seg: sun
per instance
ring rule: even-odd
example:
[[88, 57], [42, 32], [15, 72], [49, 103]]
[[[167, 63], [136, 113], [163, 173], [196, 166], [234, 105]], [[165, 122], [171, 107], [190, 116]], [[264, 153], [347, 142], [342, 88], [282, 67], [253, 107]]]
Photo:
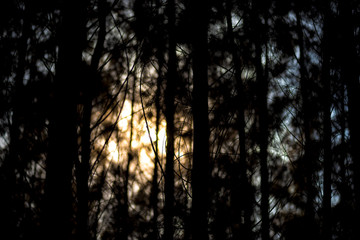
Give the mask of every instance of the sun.
[[[141, 110], [141, 104], [134, 104], [133, 129], [133, 136], [131, 142], [132, 151], [137, 152], [140, 170], [147, 176], [151, 176], [154, 165], [155, 154], [153, 150], [152, 145], [155, 147], [157, 137], [158, 137], [158, 153], [160, 156], [164, 156], [166, 151], [166, 121], [161, 121], [158, 136], [156, 134], [156, 128], [154, 119], [147, 119], [147, 124], [145, 119], [140, 116]], [[126, 164], [128, 160], [127, 158], [127, 154], [129, 150], [131, 111], [131, 102], [127, 100], [124, 103], [118, 124], [120, 135], [120, 140], [114, 140], [117, 138], [112, 138], [109, 142], [107, 147], [108, 155], [108, 161], [119, 164]], [[146, 128], [148, 123], [149, 130]]]

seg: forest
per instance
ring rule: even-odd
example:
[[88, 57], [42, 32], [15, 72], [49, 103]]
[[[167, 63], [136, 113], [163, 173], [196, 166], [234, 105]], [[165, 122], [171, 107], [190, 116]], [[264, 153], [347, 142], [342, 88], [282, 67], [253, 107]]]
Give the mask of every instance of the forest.
[[0, 238], [12, 240], [225, 240], [360, 240], [360, 96], [360, 1], [353, 0], [47, 0], [5, 0], [0, 2]]

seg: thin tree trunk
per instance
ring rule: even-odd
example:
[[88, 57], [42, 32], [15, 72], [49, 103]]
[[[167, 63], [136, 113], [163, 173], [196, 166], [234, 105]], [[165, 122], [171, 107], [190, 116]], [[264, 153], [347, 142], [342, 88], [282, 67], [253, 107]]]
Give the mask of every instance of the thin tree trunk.
[[136, 76], [134, 76], [133, 81], [132, 91], [131, 110], [130, 129], [128, 156], [127, 163], [125, 172], [124, 193], [124, 204], [120, 208], [122, 207], [121, 214], [122, 221], [121, 224], [120, 240], [127, 240], [129, 235], [129, 200], [128, 196], [129, 186], [130, 168], [131, 162], [133, 159], [133, 154], [132, 145], [134, 129], [134, 112], [135, 100]]
[[269, 144], [268, 135], [269, 137], [268, 128], [268, 118], [267, 95], [267, 81], [264, 76], [263, 70], [261, 64], [261, 50], [258, 49], [262, 46], [256, 46], [256, 57], [257, 55], [256, 65], [257, 81], [259, 85], [259, 91], [258, 95], [259, 101], [259, 125], [260, 129], [259, 133], [260, 137], [260, 164], [261, 186], [260, 188], [261, 192], [261, 214], [262, 218], [261, 227], [261, 232], [262, 240], [268, 240], [269, 238], [270, 223], [269, 220], [269, 178], [267, 158], [268, 158], [268, 142]]
[[56, 68], [54, 102], [51, 114], [49, 134], [49, 151], [46, 163], [46, 186], [45, 190], [46, 196], [45, 223], [45, 239], [64, 240], [73, 239], [72, 233], [74, 229], [73, 210], [72, 179], [72, 172], [74, 164], [78, 160], [77, 129], [77, 101], [78, 97], [77, 86], [81, 77], [81, 73], [82, 51], [84, 47], [86, 39], [85, 28], [86, 1], [81, 1], [71, 2], [67, 1], [63, 3], [62, 14], [62, 24], [59, 36], [60, 45], [59, 48], [59, 59]]
[[168, 54], [169, 58], [168, 63], [168, 70], [166, 82], [165, 99], [166, 135], [167, 133], [166, 153], [165, 184], [165, 198], [164, 221], [164, 239], [172, 240], [174, 232], [173, 224], [174, 212], [174, 130], [175, 132], [174, 121], [175, 107], [174, 103], [175, 97], [175, 90], [177, 78], [177, 64], [176, 53], [175, 28], [175, 4], [174, 0], [168, 0], [167, 7], [168, 23], [169, 45]]
[[20, 141], [21, 131], [20, 133], [21, 123], [20, 113], [22, 102], [22, 95], [24, 90], [24, 86], [23, 82], [25, 74], [27, 49], [27, 41], [29, 37], [30, 23], [29, 25], [27, 6], [25, 5], [24, 11], [21, 12], [23, 16], [21, 30], [21, 35], [18, 40], [18, 44], [16, 74], [14, 80], [14, 86], [12, 90], [11, 103], [12, 108], [11, 123], [9, 123], [9, 134], [10, 138], [9, 147], [9, 155], [4, 159], [4, 163], [1, 166], [1, 174], [4, 174], [4, 178], [0, 185], [3, 196], [0, 200], [0, 229], [3, 230], [4, 236], [12, 236], [14, 237], [22, 233], [17, 233], [16, 225], [18, 224], [19, 219], [23, 218], [25, 201], [24, 196], [24, 174], [26, 163], [23, 162], [22, 157], [22, 151]]
[[314, 221], [314, 207], [313, 205], [315, 196], [313, 182], [313, 173], [312, 171], [314, 162], [312, 150], [311, 125], [310, 100], [309, 97], [311, 96], [310, 91], [309, 84], [309, 80], [306, 67], [304, 52], [305, 54], [304, 43], [303, 32], [301, 24], [301, 17], [299, 12], [296, 12], [297, 24], [297, 32], [299, 40], [299, 51], [300, 55], [299, 59], [300, 73], [300, 86], [302, 101], [303, 128], [304, 134], [304, 155], [302, 160], [305, 171], [305, 190], [307, 197], [305, 208], [305, 217], [308, 224], [313, 225]]
[[[156, 124], [155, 128], [156, 133], [155, 152], [155, 159], [153, 173], [152, 187], [151, 196], [151, 203], [153, 212], [152, 227], [152, 239], [159, 239], [158, 222], [159, 211], [158, 206], [158, 196], [159, 192], [158, 179], [158, 164], [160, 164], [159, 151], [159, 135], [161, 119], [161, 105], [160, 98], [162, 93], [161, 88], [163, 82], [163, 78], [164, 56], [164, 46], [160, 43], [157, 49], [156, 56], [158, 63], [158, 76], [157, 80], [155, 101], [156, 113]], [[156, 9], [160, 9], [160, 2], [156, 0]], [[162, 31], [159, 32], [162, 33]]]
[[158, 164], [160, 163], [159, 154], [159, 133], [160, 129], [161, 111], [160, 97], [161, 93], [162, 75], [163, 60], [162, 53], [159, 48], [158, 58], [157, 56], [159, 66], [157, 82], [155, 101], [156, 111], [156, 125], [155, 129], [156, 133], [155, 150], [155, 160], [154, 165], [152, 185], [151, 196], [151, 204], [153, 212], [152, 229], [152, 239], [157, 240], [159, 237], [157, 220], [159, 215], [158, 208], [158, 196], [159, 192], [158, 179]]
[[[238, 97], [237, 122], [240, 150], [240, 156], [238, 164], [236, 164], [232, 184], [232, 212], [233, 216], [232, 225], [233, 239], [240, 239], [243, 237], [246, 239], [250, 239], [251, 233], [251, 210], [252, 212], [251, 203], [251, 193], [248, 191], [249, 185], [246, 173], [246, 149], [245, 126], [245, 102], [244, 89], [241, 74], [241, 61], [238, 55], [237, 48], [235, 44], [231, 14], [232, 4], [232, 0], [226, 0], [226, 12], [227, 30], [229, 38], [229, 43], [234, 64], [236, 86]], [[241, 224], [245, 227], [240, 228]]]
[[324, 187], [323, 206], [324, 210], [323, 219], [324, 223], [323, 228], [323, 239], [327, 240], [331, 239], [332, 228], [331, 223], [331, 180], [332, 160], [331, 137], [332, 133], [331, 126], [331, 94], [330, 71], [330, 61], [328, 41], [329, 25], [329, 16], [330, 6], [325, 2], [324, 9], [325, 7], [324, 20], [324, 27], [322, 43], [323, 44], [322, 48], [322, 82], [324, 89], [323, 104], [324, 110], [323, 117], [324, 131], [323, 135], [324, 147]]
[[[267, 67], [264, 69], [262, 62], [262, 54], [266, 55], [266, 65], [267, 63], [267, 52], [263, 53], [262, 49], [266, 36], [266, 32], [262, 32], [259, 36], [253, 35], [255, 47], [255, 61], [256, 81], [258, 88], [257, 98], [259, 131], [259, 140], [260, 152], [259, 156], [260, 160], [260, 166], [261, 184], [260, 188], [261, 194], [261, 201], [260, 205], [261, 217], [261, 240], [269, 240], [270, 229], [269, 212], [269, 182], [268, 157], [269, 131], [268, 129], [269, 125], [267, 100], [268, 90]], [[260, 9], [259, 2], [255, 0], [254, 3], [253, 10], [255, 29], [263, 29], [260, 17], [256, 11]]]
[[[90, 239], [89, 218], [89, 189], [88, 182], [90, 173], [91, 149], [91, 129], [90, 127], [91, 123], [92, 101], [94, 97], [92, 93], [97, 90], [93, 89], [97, 86], [91, 85], [91, 82], [95, 85], [96, 79], [89, 82], [90, 88], [84, 87], [89, 90], [84, 93], [84, 103], [81, 134], [81, 161], [77, 165], [77, 177], [78, 215], [77, 213], [78, 235], [79, 239]], [[102, 54], [106, 31], [106, 25], [105, 0], [100, 0], [98, 3], [98, 11], [99, 29], [97, 43], [91, 61], [91, 70], [95, 73], [97, 73], [100, 60]], [[97, 76], [91, 76], [95, 78]]]
[[[354, 18], [352, 11], [351, 1], [339, 1], [339, 5], [342, 30], [342, 37], [343, 41], [341, 45], [342, 47], [341, 72], [347, 88], [349, 115], [348, 119], [350, 136], [350, 154], [352, 158], [353, 166], [353, 173], [355, 204], [355, 214], [358, 216], [360, 212], [360, 136], [360, 116], [358, 112], [360, 108], [360, 96], [359, 94], [360, 90], [358, 64], [358, 59], [356, 55], [356, 51], [353, 20]], [[360, 219], [356, 217], [353, 232], [354, 235], [352, 239], [360, 239]]]
[[209, 134], [208, 103], [208, 28], [208, 2], [205, 0], [201, 1], [191, 1], [192, 21], [192, 47], [193, 61], [192, 65], [193, 73], [193, 110], [194, 134], [192, 184], [192, 239], [201, 240], [208, 240], [208, 222], [207, 218], [208, 208], [208, 190], [209, 168]]
[[[348, 179], [347, 172], [349, 168], [347, 164], [346, 165], [348, 152], [347, 149], [347, 144], [348, 146], [347, 140], [348, 134], [346, 133], [347, 129], [346, 119], [347, 121], [346, 112], [346, 98], [345, 100], [346, 92], [345, 80], [343, 75], [340, 76], [341, 88], [341, 93], [340, 97], [341, 101], [340, 106], [341, 111], [340, 120], [340, 126], [341, 138], [339, 158], [339, 167], [340, 185], [338, 189], [341, 198], [340, 201], [340, 205], [342, 209], [349, 209], [350, 207], [349, 200], [353, 198], [351, 190], [351, 183]], [[347, 216], [345, 211], [340, 220], [340, 232], [343, 239], [351, 239], [350, 235], [352, 227], [349, 223], [353, 220]]]

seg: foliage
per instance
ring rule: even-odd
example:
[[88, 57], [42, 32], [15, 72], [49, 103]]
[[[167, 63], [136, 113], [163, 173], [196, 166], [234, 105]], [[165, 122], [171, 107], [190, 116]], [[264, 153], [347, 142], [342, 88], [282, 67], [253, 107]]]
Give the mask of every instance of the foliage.
[[[290, 1], [233, 0], [213, 1], [195, 4], [188, 0], [164, 1], [82, 0], [75, 4], [68, 1], [9, 0], [0, 2], [0, 192], [0, 225], [4, 235], [16, 239], [48, 239], [52, 223], [48, 219], [55, 219], [70, 229], [63, 229], [67, 239], [164, 239], [164, 234], [170, 234], [173, 239], [194, 239], [199, 229], [204, 228], [207, 238], [219, 240], [232, 239], [358, 239], [360, 235], [360, 175], [358, 110], [360, 101], [359, 66], [359, 1], [322, 0]], [[207, 69], [207, 79], [199, 90], [197, 83], [200, 68]], [[193, 221], [199, 217], [199, 207], [206, 211], [205, 227]], [[67, 202], [57, 208], [54, 196], [63, 196]], [[207, 96], [208, 109], [199, 103], [202, 96]], [[197, 119], [203, 119], [200, 127], [205, 135], [198, 134]], [[206, 33], [205, 44], [201, 45], [202, 33]], [[62, 216], [50, 218], [54, 211]], [[170, 141], [175, 148], [165, 148]], [[202, 156], [195, 148], [202, 146]], [[81, 14], [73, 13], [77, 6]]]

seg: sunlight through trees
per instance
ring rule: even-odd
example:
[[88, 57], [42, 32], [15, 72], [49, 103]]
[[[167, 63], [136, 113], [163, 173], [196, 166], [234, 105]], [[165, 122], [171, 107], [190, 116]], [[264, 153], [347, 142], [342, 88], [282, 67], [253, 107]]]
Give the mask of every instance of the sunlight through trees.
[[0, 228], [4, 239], [119, 240], [276, 240], [323, 239], [360, 240], [360, 131], [359, 124], [360, 2], [353, 0], [196, 0], [66, 0], [58, 1], [36, 0], [0, 0]]

